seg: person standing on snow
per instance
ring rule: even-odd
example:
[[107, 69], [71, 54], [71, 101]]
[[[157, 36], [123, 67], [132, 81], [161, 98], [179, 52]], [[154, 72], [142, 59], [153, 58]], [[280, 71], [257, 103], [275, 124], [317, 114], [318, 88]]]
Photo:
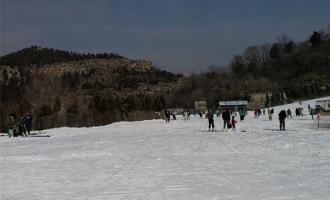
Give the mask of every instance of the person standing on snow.
[[223, 128], [224, 130], [226, 127], [226, 125], [228, 129], [230, 127], [230, 123], [231, 117], [229, 116], [231, 116], [229, 111], [227, 108], [226, 111], [222, 113], [223, 123], [224, 121]]
[[235, 132], [236, 130], [236, 125], [237, 121], [235, 120], [235, 116], [232, 116], [231, 125], [232, 123], [232, 128]]
[[300, 116], [299, 109], [300, 108], [296, 108], [295, 111], [296, 117], [299, 116]]
[[[207, 120], [208, 118], [209, 126], [209, 131], [211, 131], [211, 129], [213, 133], [214, 129], [214, 118], [213, 120], [214, 115], [213, 117], [213, 112], [210, 110], [209, 109], [207, 114], [206, 115]], [[212, 126], [212, 130], [211, 128]]]
[[203, 113], [199, 111], [198, 110], [198, 114], [200, 117], [201, 119], [203, 117]]
[[30, 134], [28, 130], [27, 132], [27, 126], [28, 120], [26, 115], [25, 114], [21, 116], [20, 119], [20, 123], [19, 121], [20, 125], [20, 130], [22, 134], [23, 132], [23, 136], [27, 137], [27, 133]]
[[287, 115], [288, 117], [292, 118], [292, 114], [290, 109], [287, 110]]
[[246, 111], [244, 109], [240, 109], [239, 111], [240, 121], [243, 121], [246, 114]]
[[32, 131], [32, 115], [27, 115], [26, 129], [28, 134], [29, 136], [30, 134], [31, 129]]
[[10, 137], [14, 137], [14, 136], [16, 129], [16, 125], [14, 117], [14, 115], [11, 115], [9, 119], [8, 130], [8, 136]]
[[166, 123], [169, 123], [170, 121], [170, 112], [167, 110], [165, 110], [165, 115]]
[[272, 120], [272, 117], [274, 113], [274, 109], [272, 109], [270, 110], [268, 116], [269, 114], [269, 120]]
[[173, 120], [176, 120], [176, 112], [174, 110], [172, 113]]
[[280, 128], [281, 131], [285, 131], [286, 130], [285, 127], [285, 120], [287, 116], [286, 111], [285, 110], [281, 110], [279, 114], [277, 115], [279, 116]]

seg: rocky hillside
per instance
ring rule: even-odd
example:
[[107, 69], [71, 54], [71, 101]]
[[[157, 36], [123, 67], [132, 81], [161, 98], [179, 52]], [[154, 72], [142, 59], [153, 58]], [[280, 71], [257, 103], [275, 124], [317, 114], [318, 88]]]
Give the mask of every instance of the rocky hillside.
[[[173, 89], [181, 76], [170, 73], [156, 68], [151, 62], [143, 60], [133, 60], [118, 56], [106, 56], [102, 57], [89, 54], [85, 57], [79, 54], [74, 54], [81, 60], [70, 59], [73, 61], [59, 61], [60, 59], [47, 59], [43, 62], [36, 63], [30, 61], [41, 53], [50, 52], [50, 49], [33, 48], [24, 51], [30, 54], [24, 54], [24, 64], [18, 62], [14, 59], [8, 59], [8, 55], [1, 58], [0, 77], [0, 95], [1, 99], [0, 116], [0, 130], [5, 129], [8, 115], [14, 113], [18, 115], [26, 113], [32, 114], [34, 119], [34, 123], [42, 121], [43, 128], [57, 127], [62, 126], [90, 126], [110, 123], [115, 121], [128, 120], [136, 120], [147, 119], [156, 117], [155, 113], [165, 108], [166, 104], [165, 98]], [[18, 58], [16, 54], [11, 54], [11, 57]], [[98, 54], [101, 55], [116, 55], [114, 54]], [[27, 56], [32, 55], [31, 59]], [[58, 54], [54, 54], [59, 58]]]

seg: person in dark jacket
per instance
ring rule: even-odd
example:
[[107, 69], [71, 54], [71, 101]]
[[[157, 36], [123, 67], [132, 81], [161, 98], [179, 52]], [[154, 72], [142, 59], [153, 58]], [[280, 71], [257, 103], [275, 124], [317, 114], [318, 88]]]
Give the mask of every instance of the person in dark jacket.
[[285, 131], [285, 120], [287, 116], [286, 111], [285, 110], [281, 110], [279, 114], [278, 113], [280, 125], [280, 130]]
[[209, 131], [214, 131], [214, 125], [213, 112], [210, 110], [209, 109], [207, 114], [206, 115], [207, 120], [208, 118], [209, 126]]
[[170, 121], [170, 111], [166, 110], [165, 111], [165, 115], [166, 123], [169, 123]]
[[27, 135], [27, 126], [28, 120], [26, 115], [22, 115], [20, 118], [19, 127], [21, 134], [26, 137]]
[[32, 128], [32, 115], [27, 115], [26, 130], [28, 134], [29, 136], [30, 134], [30, 132]]
[[287, 112], [287, 116], [291, 118], [292, 118], [292, 113], [290, 109], [288, 109]]
[[223, 129], [227, 128], [226, 127], [226, 125], [229, 130], [230, 126], [230, 123], [231, 117], [230, 113], [228, 109], [226, 109], [226, 111], [222, 113], [222, 117], [224, 122]]
[[269, 120], [273, 120], [272, 119], [274, 113], [274, 109], [273, 108], [269, 111], [268, 116], [269, 114]]

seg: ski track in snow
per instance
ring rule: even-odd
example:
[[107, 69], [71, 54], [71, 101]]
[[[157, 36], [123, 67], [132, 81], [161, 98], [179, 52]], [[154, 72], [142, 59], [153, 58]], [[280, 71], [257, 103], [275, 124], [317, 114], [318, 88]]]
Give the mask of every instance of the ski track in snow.
[[[317, 129], [317, 122], [307, 115], [286, 120], [286, 132], [272, 131], [279, 128], [277, 113], [282, 109], [290, 108], [293, 112], [298, 103], [294, 103], [276, 107], [273, 121], [268, 121], [266, 115], [255, 119], [251, 111], [244, 122], [238, 122], [236, 132], [229, 131], [207, 132], [207, 119], [192, 116], [191, 120], [185, 121], [180, 117], [176, 120], [166, 124], [164, 120], [153, 120], [137, 122], [121, 122], [99, 127], [85, 128], [59, 128], [43, 131], [52, 137], [14, 138], [0, 137], [0, 199], [140, 199], [207, 199], [211, 200], [222, 199], [277, 199], [330, 199], [330, 129], [323, 128]], [[215, 124], [217, 131], [222, 129], [222, 119], [215, 117]], [[305, 114], [307, 111], [307, 103], [314, 107], [314, 100], [303, 102]], [[329, 117], [322, 117], [321, 125], [330, 121]]]

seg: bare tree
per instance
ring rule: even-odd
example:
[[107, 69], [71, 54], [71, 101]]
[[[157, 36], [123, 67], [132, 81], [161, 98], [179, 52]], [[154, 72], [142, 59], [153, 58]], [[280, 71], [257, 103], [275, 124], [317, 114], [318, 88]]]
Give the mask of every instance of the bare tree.
[[258, 65], [260, 64], [261, 58], [259, 48], [257, 46], [254, 46], [246, 48], [243, 54], [243, 57], [247, 64], [249, 66], [254, 65], [252, 66]]
[[263, 65], [269, 63], [271, 60], [270, 54], [271, 46], [269, 43], [266, 43], [264, 44], [259, 47], [260, 53], [261, 61]]
[[240, 55], [234, 55], [230, 64], [230, 68], [232, 71], [233, 72], [237, 74], [241, 74], [245, 72], [246, 68], [243, 57]]

